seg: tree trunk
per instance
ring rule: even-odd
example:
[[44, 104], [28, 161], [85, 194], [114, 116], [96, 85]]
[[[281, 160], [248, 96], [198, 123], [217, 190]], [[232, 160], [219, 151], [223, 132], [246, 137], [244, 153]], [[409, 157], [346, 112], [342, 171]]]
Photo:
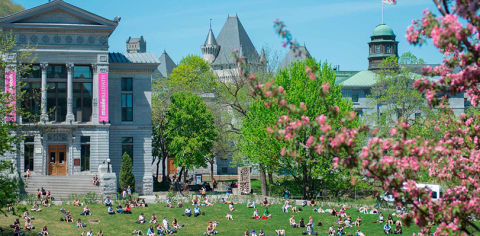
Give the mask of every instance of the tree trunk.
[[262, 165], [260, 165], [260, 173], [261, 187], [261, 191], [263, 196], [267, 196], [268, 192], [267, 186], [266, 177], [265, 167]]
[[188, 180], [188, 174], [189, 170], [187, 168], [185, 171], [184, 177], [184, 181]]
[[180, 171], [180, 176], [179, 174], [178, 178], [182, 178], [182, 175], [185, 168], [183, 166]]
[[272, 171], [268, 171], [268, 177], [270, 184], [270, 185], [274, 185], [275, 184], [273, 178], [273, 172]]
[[167, 158], [166, 158], [165, 154], [162, 158], [161, 163], [162, 161], [162, 182], [164, 182], [165, 184], [166, 180], [166, 166], [165, 162]]
[[210, 168], [211, 174], [210, 173], [211, 180], [210, 180], [212, 183], [212, 188], [214, 187], [213, 184], [214, 169], [214, 160], [211, 160], [210, 164]]

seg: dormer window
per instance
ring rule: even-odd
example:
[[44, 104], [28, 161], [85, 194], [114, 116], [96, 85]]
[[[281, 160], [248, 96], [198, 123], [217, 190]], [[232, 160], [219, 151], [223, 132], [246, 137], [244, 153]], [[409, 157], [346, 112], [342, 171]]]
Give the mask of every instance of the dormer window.
[[380, 54], [380, 47], [381, 46], [377, 45], [376, 44], [375, 49], [376, 54]]
[[386, 45], [386, 53], [388, 54], [392, 53], [391, 50], [392, 52], [391, 47], [389, 44], [387, 47]]

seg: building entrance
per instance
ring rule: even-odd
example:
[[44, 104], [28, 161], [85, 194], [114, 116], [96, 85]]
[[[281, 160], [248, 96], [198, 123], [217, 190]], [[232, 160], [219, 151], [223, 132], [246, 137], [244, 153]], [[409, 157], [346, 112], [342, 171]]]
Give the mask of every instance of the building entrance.
[[67, 157], [66, 152], [66, 145], [49, 145], [48, 152], [48, 160], [49, 164], [48, 173], [50, 175], [66, 175], [67, 169], [66, 162], [67, 164], [66, 157]]

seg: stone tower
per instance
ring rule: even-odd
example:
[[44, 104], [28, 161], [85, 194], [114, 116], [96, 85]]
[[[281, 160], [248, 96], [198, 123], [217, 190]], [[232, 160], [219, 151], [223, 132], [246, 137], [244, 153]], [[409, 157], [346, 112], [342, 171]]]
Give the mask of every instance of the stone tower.
[[202, 52], [203, 56], [203, 59], [210, 63], [210, 64], [215, 61], [216, 57], [217, 57], [220, 50], [220, 46], [217, 43], [211, 27], [210, 28], [205, 43], [201, 47]]
[[392, 28], [385, 24], [381, 24], [376, 26], [371, 36], [371, 41], [368, 43], [369, 47], [369, 54], [368, 58], [369, 64], [368, 70], [376, 72], [380, 70], [379, 64], [386, 58], [392, 56], [398, 56], [398, 41], [395, 41], [396, 36], [393, 31]]
[[143, 37], [142, 35], [140, 38], [135, 38], [129, 37], [129, 38], [126, 43], [126, 48], [127, 53], [145, 53], [146, 51], [146, 42]]

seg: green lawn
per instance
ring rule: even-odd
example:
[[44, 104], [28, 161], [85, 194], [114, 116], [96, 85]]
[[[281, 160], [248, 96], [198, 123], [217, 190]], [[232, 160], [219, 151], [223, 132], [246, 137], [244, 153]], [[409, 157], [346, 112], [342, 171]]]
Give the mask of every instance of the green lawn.
[[[305, 228], [297, 228], [293, 229], [289, 227], [289, 219], [292, 213], [283, 213], [281, 209], [281, 205], [275, 205], [270, 207], [273, 217], [272, 219], [262, 220], [254, 220], [250, 218], [253, 213], [253, 209], [248, 208], [243, 204], [236, 205], [236, 210], [232, 213], [234, 220], [230, 221], [225, 220], [225, 215], [228, 211], [228, 205], [217, 204], [213, 207], [200, 207], [205, 212], [205, 216], [191, 217], [182, 216], [184, 209], [176, 209], [165, 208], [163, 204], [152, 204], [147, 208], [136, 208], [132, 209], [133, 214], [129, 215], [122, 214], [110, 215], [107, 214], [107, 208], [102, 205], [90, 205], [93, 216], [80, 216], [79, 213], [84, 209], [80, 207], [64, 206], [66, 210], [71, 211], [73, 217], [75, 221], [80, 217], [82, 221], [87, 223], [87, 231], [90, 227], [96, 233], [101, 228], [105, 235], [131, 235], [132, 230], [141, 229], [145, 234], [150, 224], [139, 225], [134, 222], [138, 220], [139, 213], [144, 213], [148, 221], [154, 212], [160, 220], [167, 217], [171, 223], [175, 217], [180, 223], [186, 226], [178, 231], [178, 235], [202, 235], [206, 229], [208, 220], [220, 222], [217, 229], [220, 235], [243, 235], [244, 230], [254, 228], [258, 231], [263, 228], [267, 235], [274, 234], [274, 229], [285, 229], [288, 235], [300, 235]], [[66, 236], [73, 235], [77, 236], [81, 234], [82, 229], [76, 228], [73, 223], [60, 222], [59, 219], [64, 216], [59, 210], [62, 206], [55, 206], [47, 208], [42, 208], [42, 212], [30, 214], [36, 218], [31, 223], [37, 228], [30, 232], [24, 232], [28, 235], [36, 235], [44, 225], [47, 225], [51, 235], [59, 235]], [[326, 235], [328, 231], [328, 227], [335, 222], [336, 218], [326, 214], [317, 213], [312, 211], [312, 207], [305, 207], [302, 212], [294, 214], [297, 222], [303, 217], [307, 223], [309, 216], [313, 216], [314, 222], [323, 221], [323, 227], [315, 226], [314, 230], [319, 232], [319, 235]], [[367, 236], [372, 235], [383, 235], [383, 225], [376, 223], [370, 223], [378, 219], [378, 215], [367, 215], [361, 214], [363, 221], [363, 225], [359, 227]], [[0, 218], [0, 227], [7, 231], [4, 235], [13, 235], [8, 233], [9, 225], [13, 223], [17, 216], [9, 215], [6, 217], [2, 215]], [[419, 231], [416, 226], [408, 228], [404, 226], [403, 230], [405, 235], [410, 235]], [[346, 212], [351, 214], [354, 220], [360, 214], [351, 209]], [[346, 229], [346, 234], [353, 234], [358, 229], [354, 227]], [[90, 219], [98, 219], [99, 223], [89, 223]], [[263, 213], [264, 208], [260, 206], [259, 211]], [[25, 221], [21, 219], [21, 224], [23, 227]], [[394, 220], [399, 219], [394, 216]]]

